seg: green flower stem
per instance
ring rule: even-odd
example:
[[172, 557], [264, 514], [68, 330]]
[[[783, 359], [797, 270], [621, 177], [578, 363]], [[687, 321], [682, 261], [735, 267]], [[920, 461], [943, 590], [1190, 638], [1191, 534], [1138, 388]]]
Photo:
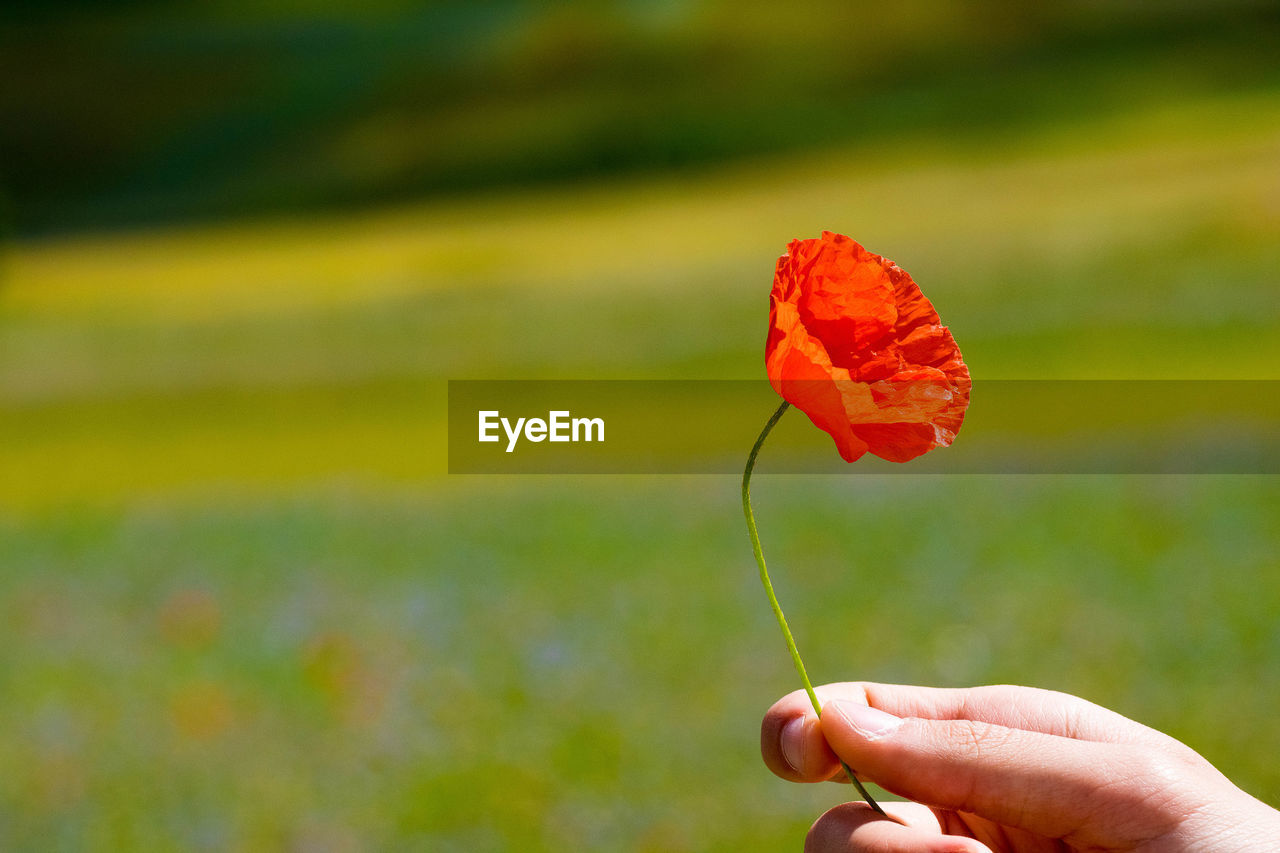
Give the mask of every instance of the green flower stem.
[[[822, 712], [820, 703], [809, 678], [790, 629], [772, 586], [766, 566], [750, 501], [750, 480], [758, 453], [768, 435], [791, 404], [784, 400], [766, 424], [751, 450], [747, 460], [742, 482], [742, 492], [743, 508], [755, 558], [759, 567], [759, 575], [774, 614], [783, 634], [793, 662], [816, 714], [820, 717]], [[841, 764], [853, 785], [869, 806], [881, 815], [885, 814], [883, 810], [868, 793], [848, 764], [841, 760]]]

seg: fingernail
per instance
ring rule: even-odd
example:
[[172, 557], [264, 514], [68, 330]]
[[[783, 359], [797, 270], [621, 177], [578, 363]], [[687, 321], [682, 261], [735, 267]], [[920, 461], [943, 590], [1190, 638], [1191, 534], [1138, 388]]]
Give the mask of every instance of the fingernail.
[[805, 731], [805, 719], [797, 716], [785, 725], [780, 734], [780, 746], [783, 758], [793, 771], [802, 772], [806, 746]]
[[864, 704], [850, 701], [837, 700], [830, 703], [827, 707], [833, 710], [852, 728], [866, 739], [871, 740], [882, 738], [890, 734], [901, 725], [903, 719]]

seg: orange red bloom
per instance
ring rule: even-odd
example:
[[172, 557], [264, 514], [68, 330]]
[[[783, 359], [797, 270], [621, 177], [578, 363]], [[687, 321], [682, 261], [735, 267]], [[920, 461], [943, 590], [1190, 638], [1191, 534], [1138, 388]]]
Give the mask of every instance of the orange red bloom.
[[971, 388], [969, 371], [949, 330], [910, 276], [890, 260], [869, 252], [847, 236], [825, 231], [819, 239], [793, 240], [777, 264], [771, 296], [769, 333], [766, 344], [766, 370], [773, 388], [833, 438], [842, 457], [851, 463], [867, 452], [891, 461], [904, 462], [952, 442], [963, 421]]

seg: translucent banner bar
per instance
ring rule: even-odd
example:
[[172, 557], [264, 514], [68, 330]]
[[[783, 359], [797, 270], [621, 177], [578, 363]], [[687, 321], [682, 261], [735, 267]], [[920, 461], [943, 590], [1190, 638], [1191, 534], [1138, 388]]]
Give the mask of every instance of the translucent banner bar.
[[[772, 435], [756, 469], [761, 473], [1046, 474], [1280, 474], [1280, 381], [989, 380], [975, 382], [964, 424], [953, 444], [905, 463], [888, 462], [868, 454], [850, 465], [840, 458], [831, 439], [799, 411], [788, 411]], [[751, 445], [780, 400], [766, 381], [523, 381], [451, 380], [448, 384], [448, 458], [450, 474], [739, 474]], [[891, 393], [927, 398], [936, 389], [897, 387]]]

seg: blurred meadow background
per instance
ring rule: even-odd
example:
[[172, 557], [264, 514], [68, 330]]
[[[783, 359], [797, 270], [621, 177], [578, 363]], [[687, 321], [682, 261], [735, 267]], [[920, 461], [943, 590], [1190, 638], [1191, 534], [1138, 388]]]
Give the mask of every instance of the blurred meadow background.
[[[760, 378], [772, 266], [790, 238], [841, 230], [910, 270], [952, 329], [976, 378], [1280, 379], [1280, 10], [1274, 2], [912, 1], [892, 4], [695, 2], [467, 3], [344, 2], [28, 3], [0, 10], [0, 797], [0, 847], [18, 850], [548, 850], [731, 851], [799, 849], [806, 828], [843, 790], [777, 781], [757, 758], [760, 715], [797, 682], [757, 582], [733, 477], [459, 477], [445, 473], [447, 378]], [[843, 477], [760, 476], [753, 490], [766, 553], [814, 677], [960, 685], [1010, 681], [1072, 691], [1184, 738], [1251, 793], [1279, 803], [1280, 485], [1273, 476], [859, 476], [855, 465]]]

